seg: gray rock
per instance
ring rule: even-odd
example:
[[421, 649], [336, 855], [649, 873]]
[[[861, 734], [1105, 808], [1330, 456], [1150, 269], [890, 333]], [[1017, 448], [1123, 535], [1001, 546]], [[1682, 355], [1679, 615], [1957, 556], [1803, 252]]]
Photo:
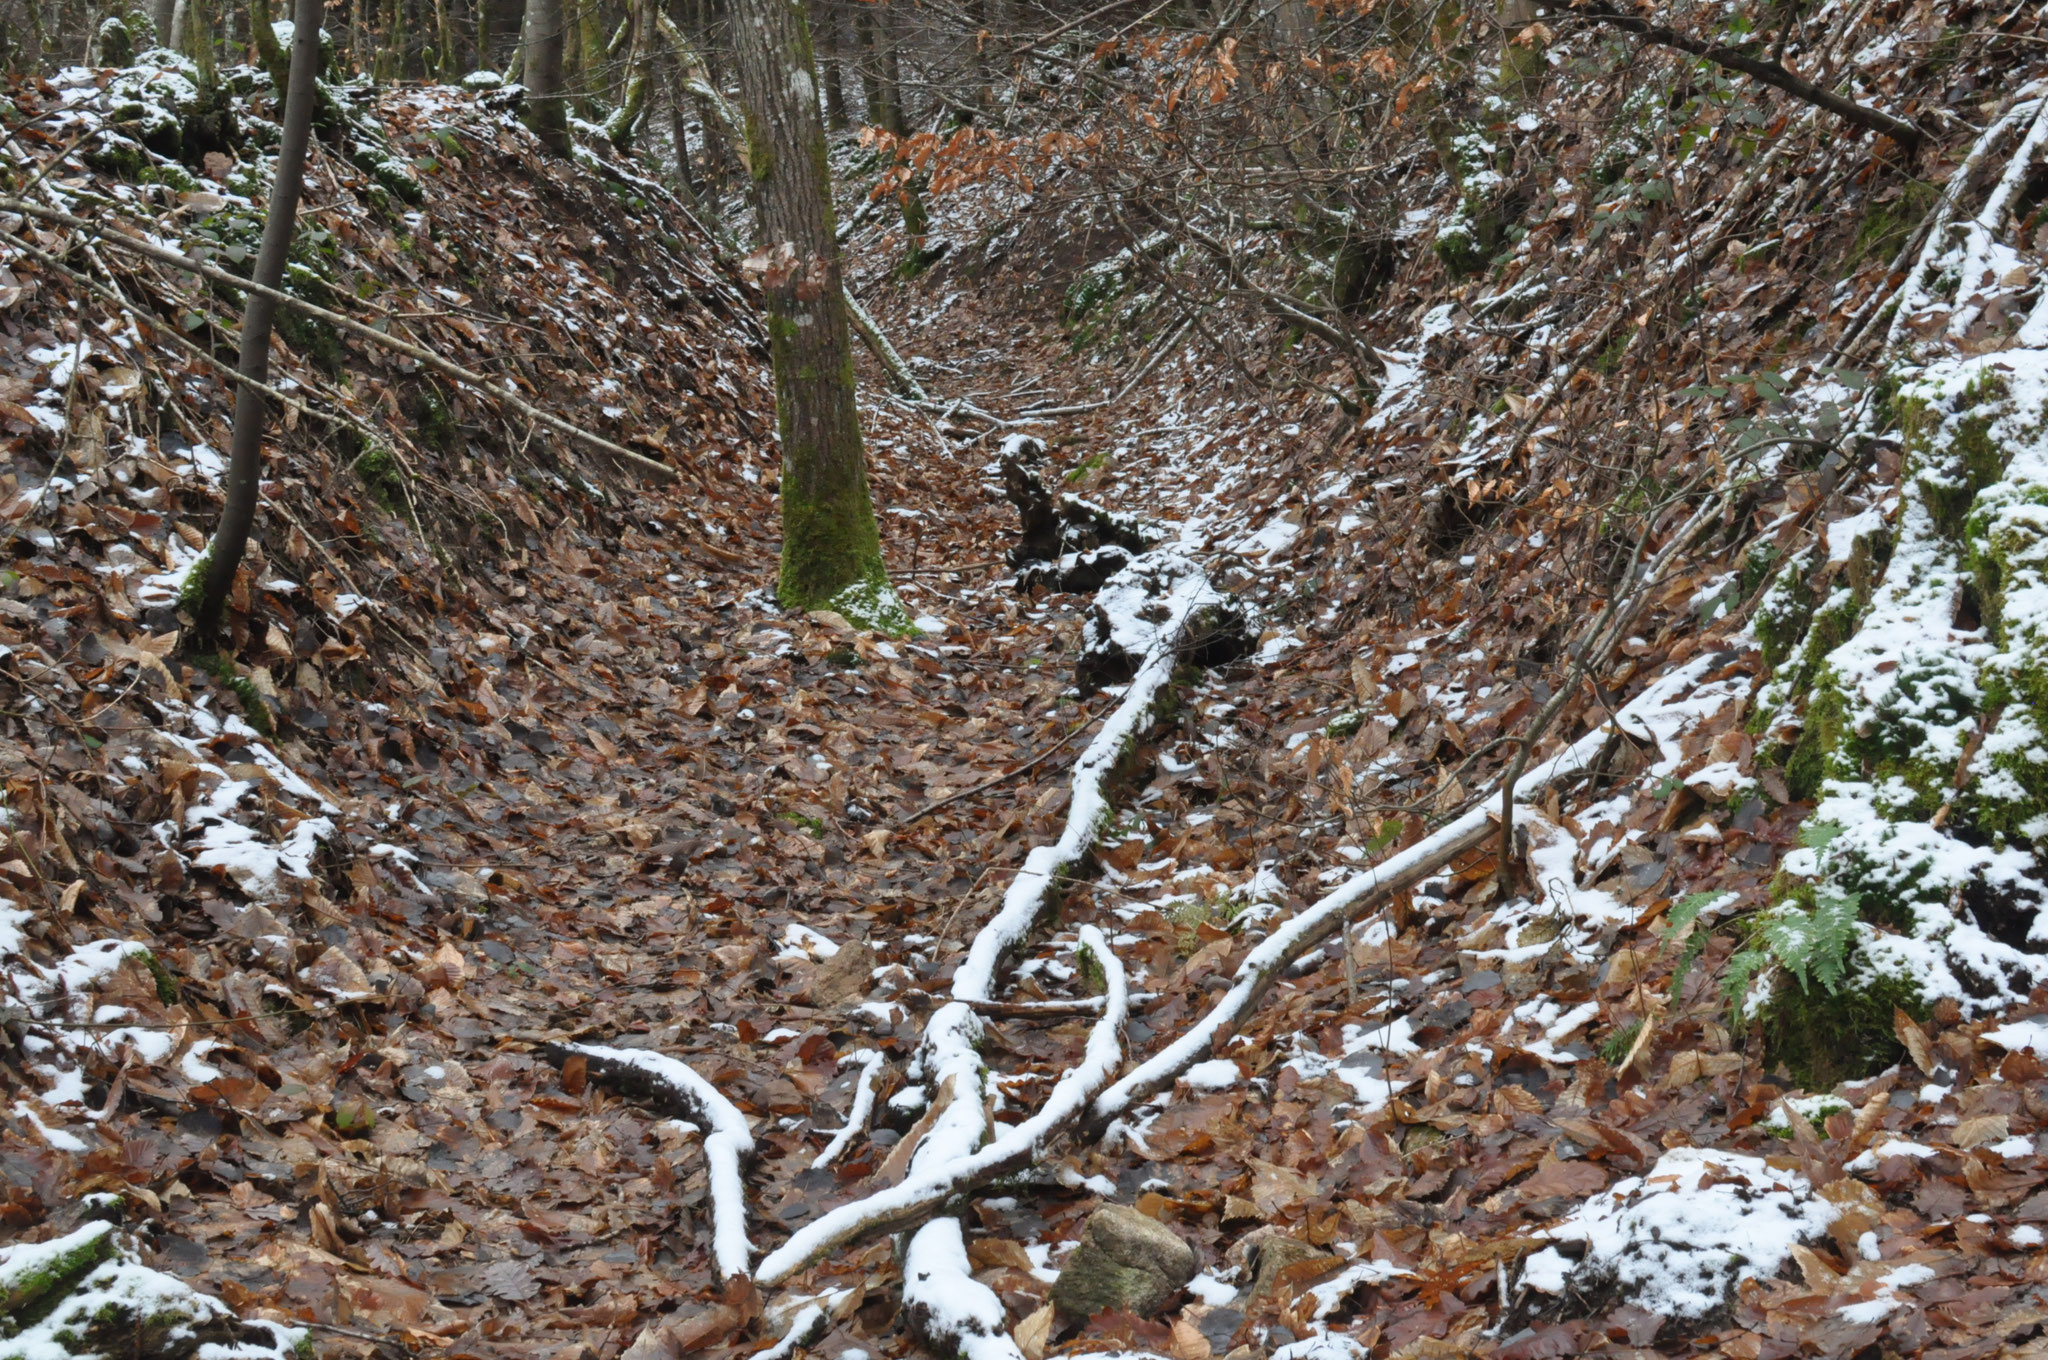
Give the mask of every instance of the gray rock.
[[1087, 1222], [1080, 1241], [1063, 1268], [1050, 1298], [1062, 1325], [1080, 1324], [1100, 1311], [1118, 1309], [1149, 1317], [1161, 1314], [1197, 1272], [1197, 1260], [1193, 1249], [1166, 1225], [1128, 1206], [1104, 1205]]

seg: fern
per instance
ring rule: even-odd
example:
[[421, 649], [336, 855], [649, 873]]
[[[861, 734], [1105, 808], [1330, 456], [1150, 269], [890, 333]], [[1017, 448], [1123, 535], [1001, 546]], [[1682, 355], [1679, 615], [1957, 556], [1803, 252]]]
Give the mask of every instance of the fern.
[[1810, 820], [1801, 825], [1797, 839], [1802, 847], [1818, 850], [1823, 849], [1842, 834], [1845, 828], [1839, 822]]
[[1730, 958], [1724, 983], [1724, 993], [1731, 1003], [1730, 1028], [1740, 1030], [1744, 1023], [1744, 1005], [1750, 988], [1757, 975], [1770, 963], [1771, 956], [1766, 949], [1749, 949], [1738, 952]]
[[1803, 990], [1815, 981], [1830, 994], [1837, 993], [1846, 974], [1848, 950], [1855, 938], [1860, 896], [1824, 890], [1816, 895], [1815, 907], [1810, 911], [1787, 905], [1767, 916], [1762, 923], [1762, 936], [1775, 960], [1796, 978]]
[[1699, 932], [1688, 939], [1675, 965], [1668, 993], [1669, 1004], [1676, 1005], [1679, 1000], [1690, 970], [1702, 955], [1709, 938], [1707, 933]]
[[[1694, 892], [1674, 902], [1667, 913], [1663, 942], [1667, 945], [1696, 924], [1703, 910], [1727, 894], [1711, 892]], [[1709, 932], [1695, 930], [1686, 940], [1674, 968], [1668, 994], [1669, 1003], [1676, 1004], [1691, 969], [1703, 953], [1709, 937]]]

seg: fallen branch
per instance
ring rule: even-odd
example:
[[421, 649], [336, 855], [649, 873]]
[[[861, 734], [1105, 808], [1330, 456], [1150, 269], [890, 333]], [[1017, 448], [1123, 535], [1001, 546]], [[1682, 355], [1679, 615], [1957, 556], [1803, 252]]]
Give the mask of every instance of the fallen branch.
[[[1339, 930], [1360, 909], [1374, 906], [1434, 875], [1458, 857], [1485, 844], [1496, 831], [1491, 796], [1424, 839], [1351, 878], [1284, 923], [1251, 951], [1236, 972], [1233, 985], [1202, 1019], [1148, 1061], [1133, 1069], [1094, 1101], [1087, 1120], [1088, 1131], [1099, 1134], [1132, 1109], [1168, 1087], [1193, 1064], [1211, 1056], [1217, 1044], [1237, 1032], [1289, 966]], [[1641, 698], [1554, 756], [1514, 786], [1516, 801], [1585, 772], [1610, 737], [1610, 728], [1637, 710]]]
[[1155, 368], [1192, 325], [1192, 321], [1184, 321], [1169, 330], [1121, 388], [1111, 396], [1097, 401], [1058, 407], [1033, 408], [1019, 413], [1018, 420], [1039, 420], [1083, 414], [1121, 403]]
[[761, 1264], [763, 1284], [785, 1279], [843, 1243], [925, 1219], [905, 1249], [905, 1310], [932, 1350], [976, 1360], [1022, 1360], [1000, 1298], [973, 1277], [960, 1222], [942, 1212], [946, 1204], [998, 1174], [1036, 1159], [1044, 1140], [1070, 1129], [1114, 1071], [1117, 1031], [1130, 1002], [1120, 968], [1092, 929], [1083, 936], [1113, 979], [1103, 1020], [1091, 1029], [1088, 1057], [1062, 1079], [1040, 1116], [990, 1142], [986, 1070], [978, 1046], [983, 1030], [975, 1008], [990, 1001], [998, 964], [1027, 934], [1066, 875], [1091, 849], [1110, 811], [1104, 786], [1113, 767], [1144, 729], [1178, 662], [1182, 635], [1198, 611], [1222, 601], [1193, 562], [1161, 555], [1151, 566], [1180, 570], [1160, 604], [1163, 616], [1123, 697], [1075, 764], [1066, 824], [1056, 844], [1034, 848], [1005, 894], [1002, 907], [978, 933], [954, 975], [953, 998], [931, 1017], [911, 1075], [933, 1094], [928, 1129], [912, 1155], [908, 1185], [925, 1187], [920, 1195], [899, 1186], [840, 1208], [799, 1232]]
[[[14, 212], [94, 234], [99, 241], [111, 248], [175, 267], [224, 286], [265, 296], [288, 308], [331, 325], [369, 343], [400, 353], [447, 377], [508, 404], [532, 421], [635, 468], [671, 481], [680, 476], [677, 468], [629, 450], [525, 401], [514, 392], [493, 384], [488, 378], [422, 347], [378, 330], [352, 318], [275, 289], [271, 289], [175, 251], [113, 230], [110, 226], [10, 197], [0, 197], [0, 211]], [[23, 244], [8, 236], [9, 245]]]
[[[1037, 1113], [978, 1149], [942, 1161], [937, 1167], [913, 1175], [894, 1187], [834, 1209], [802, 1227], [761, 1262], [758, 1283], [772, 1286], [835, 1250], [872, 1236], [909, 1227], [930, 1218], [945, 1204], [1000, 1177], [1026, 1169], [1040, 1158], [1047, 1142], [1081, 1114], [1109, 1082], [1122, 1058], [1121, 1031], [1127, 1015], [1128, 993], [1125, 972], [1098, 927], [1081, 926], [1080, 946], [1099, 966], [1106, 982], [1104, 1014], [1091, 1028], [1083, 1059], [1062, 1077]], [[906, 1267], [906, 1305], [917, 1285]], [[956, 1091], [952, 1109], [968, 1097]]]
[[811, 1164], [813, 1169], [827, 1168], [840, 1156], [855, 1137], [866, 1128], [874, 1103], [876, 1078], [884, 1062], [882, 1055], [873, 1049], [842, 1055], [839, 1061], [841, 1068], [850, 1063], [859, 1063], [862, 1069], [846, 1123], [834, 1133], [832, 1140]]
[[923, 403], [930, 400], [921, 384], [850, 288], [841, 287], [853, 327], [884, 369], [892, 387], [899, 395], [913, 402]]
[[1653, 587], [1662, 584], [1662, 573], [1721, 513], [1726, 501], [1720, 495], [1710, 496], [1646, 564], [1641, 553], [1652, 524], [1647, 523], [1632, 555], [1630, 587], [1625, 594], [1618, 591], [1575, 649], [1574, 665], [1565, 681], [1547, 701], [1517, 743], [1516, 752], [1501, 782], [1497, 860], [1498, 883], [1504, 895], [1509, 887], [1512, 857], [1515, 789], [1537, 744], [1570, 697], [1577, 694], [1587, 675], [1605, 666], [1648, 600]]
[[956, 802], [995, 787], [1018, 775], [1026, 773], [1069, 744], [1071, 740], [1095, 721], [1095, 715], [1091, 715], [1063, 737], [1024, 763], [963, 790], [931, 802], [897, 822], [898, 829], [905, 828], [926, 816]]
[[1891, 137], [1905, 149], [1914, 150], [1926, 140], [1926, 133], [1915, 124], [1861, 104], [1797, 76], [1776, 61], [1761, 60], [1736, 47], [1707, 43], [1664, 26], [1596, 4], [1568, 4], [1557, 7], [1561, 14], [1605, 24], [1657, 44], [1695, 56], [1746, 75], [1832, 113], [1857, 126]]
[[746, 1117], [720, 1092], [687, 1064], [656, 1052], [593, 1044], [544, 1044], [542, 1052], [557, 1064], [579, 1055], [587, 1061], [590, 1071], [602, 1080], [702, 1129], [713, 1211], [713, 1258], [721, 1279], [746, 1276], [752, 1250], [746, 1227], [746, 1198], [740, 1169], [754, 1154], [755, 1144]]

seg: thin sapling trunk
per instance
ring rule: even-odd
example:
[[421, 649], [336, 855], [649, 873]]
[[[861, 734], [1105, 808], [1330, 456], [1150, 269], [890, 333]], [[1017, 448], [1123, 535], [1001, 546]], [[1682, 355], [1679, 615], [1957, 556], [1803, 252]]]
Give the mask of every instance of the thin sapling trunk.
[[[238, 373], [246, 380], [237, 388], [223, 514], [212, 541], [188, 579], [186, 590], [199, 646], [210, 645], [217, 636], [237, 571], [242, 561], [257, 507], [262, 468], [262, 445], [267, 417], [266, 400], [256, 384], [267, 384], [270, 340], [278, 303], [261, 291], [247, 294], [239, 338]], [[281, 138], [254, 279], [269, 290], [281, 285], [295, 226], [318, 81], [323, 0], [296, 0], [294, 32]]]

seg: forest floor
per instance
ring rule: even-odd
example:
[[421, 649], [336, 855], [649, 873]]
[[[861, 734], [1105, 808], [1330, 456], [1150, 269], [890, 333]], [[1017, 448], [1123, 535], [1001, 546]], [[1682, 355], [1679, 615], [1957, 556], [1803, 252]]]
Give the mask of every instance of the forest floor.
[[[462, 440], [398, 450], [399, 483], [365, 476], [362, 449], [304, 419], [243, 610], [240, 662], [211, 670], [171, 650], [166, 586], [208, 527], [227, 404], [217, 374], [158, 356], [187, 393], [174, 413], [121, 319], [69, 308], [73, 286], [17, 256], [6, 273], [9, 576], [3, 598], [12, 909], [0, 921], [10, 986], [0, 1223], [11, 1237], [69, 1229], [86, 1193], [120, 1190], [149, 1262], [253, 1315], [309, 1326], [320, 1353], [660, 1357], [763, 1349], [804, 1301], [827, 1301], [824, 1357], [908, 1353], [896, 1247], [875, 1239], [762, 1296], [717, 1282], [703, 1139], [542, 1047], [575, 1040], [653, 1050], [689, 1063], [749, 1116], [759, 1154], [745, 1175], [756, 1249], [901, 1175], [916, 1105], [892, 1104], [931, 1012], [1029, 850], [1061, 833], [1073, 759], [1116, 696], [1074, 691], [1088, 596], [1015, 590], [994, 436], [871, 394], [863, 409], [886, 556], [919, 635], [890, 640], [775, 609], [770, 387], [733, 287], [699, 237], [660, 243], [595, 175], [539, 167], [525, 134], [465, 95], [396, 92], [378, 110], [397, 142], [439, 159], [416, 209], [375, 210], [367, 174], [324, 154], [309, 207], [345, 270], [386, 280], [379, 306], [419, 305], [438, 341], [491, 358], [595, 427], [646, 429], [690, 471], [672, 486], [588, 480], [472, 400], [427, 397], [416, 372], [361, 351], [349, 384], [297, 367], [308, 397], [421, 434], [452, 414]], [[1262, 1357], [1301, 1341], [1339, 1355], [1670, 1353], [1978, 1355], [2037, 1345], [2048, 1316], [2043, 1070], [2009, 1016], [1899, 1018], [1900, 1064], [1805, 1094], [1759, 1063], [1712, 982], [1737, 944], [1673, 921], [1761, 905], [1810, 808], [1754, 763], [1744, 704], [1767, 671], [1745, 619], [1694, 606], [1731, 563], [1708, 555], [1660, 587], [1603, 683], [1559, 716], [1558, 738], [1618, 731], [1585, 787], [1537, 798], [1503, 889], [1491, 854], [1468, 854], [1293, 970], [1237, 1038], [1121, 1129], [968, 1206], [968, 1255], [1017, 1327], [1036, 1314], [1091, 1211], [1133, 1202], [1194, 1245], [1202, 1274], [1166, 1317], [1098, 1316], [1080, 1347]], [[1192, 677], [1119, 772], [1114, 824], [1002, 983], [1008, 1003], [1087, 996], [1080, 928], [1101, 927], [1141, 993], [1124, 1039], [1141, 1056], [1187, 1029], [1282, 921], [1463, 808], [1480, 786], [1461, 758], [1513, 733], [1550, 694], [1531, 616], [1558, 597], [1535, 519], [1489, 594], [1440, 562], [1413, 576], [1393, 548], [1414, 508], [1376, 485], [1320, 396], [1283, 404], [1178, 353], [1125, 401], [1045, 427], [1048, 479], [1159, 524], [1256, 618], [1249, 656]], [[1028, 402], [1095, 400], [1120, 384], [1013, 275], [889, 281], [901, 244], [878, 224], [854, 234], [854, 280], [934, 390], [1012, 416]], [[1083, 1050], [1090, 1019], [1014, 1006], [985, 1016], [996, 1120], [1033, 1110]], [[232, 177], [158, 197], [69, 172], [51, 183], [71, 203], [95, 193], [182, 231], [231, 213]], [[1754, 516], [1823, 533], [1886, 495], [1789, 475]], [[882, 1055], [879, 1122], [828, 1169], [812, 1166], [852, 1103], [863, 1050]], [[517, 261], [532, 248], [556, 266], [550, 291]]]

